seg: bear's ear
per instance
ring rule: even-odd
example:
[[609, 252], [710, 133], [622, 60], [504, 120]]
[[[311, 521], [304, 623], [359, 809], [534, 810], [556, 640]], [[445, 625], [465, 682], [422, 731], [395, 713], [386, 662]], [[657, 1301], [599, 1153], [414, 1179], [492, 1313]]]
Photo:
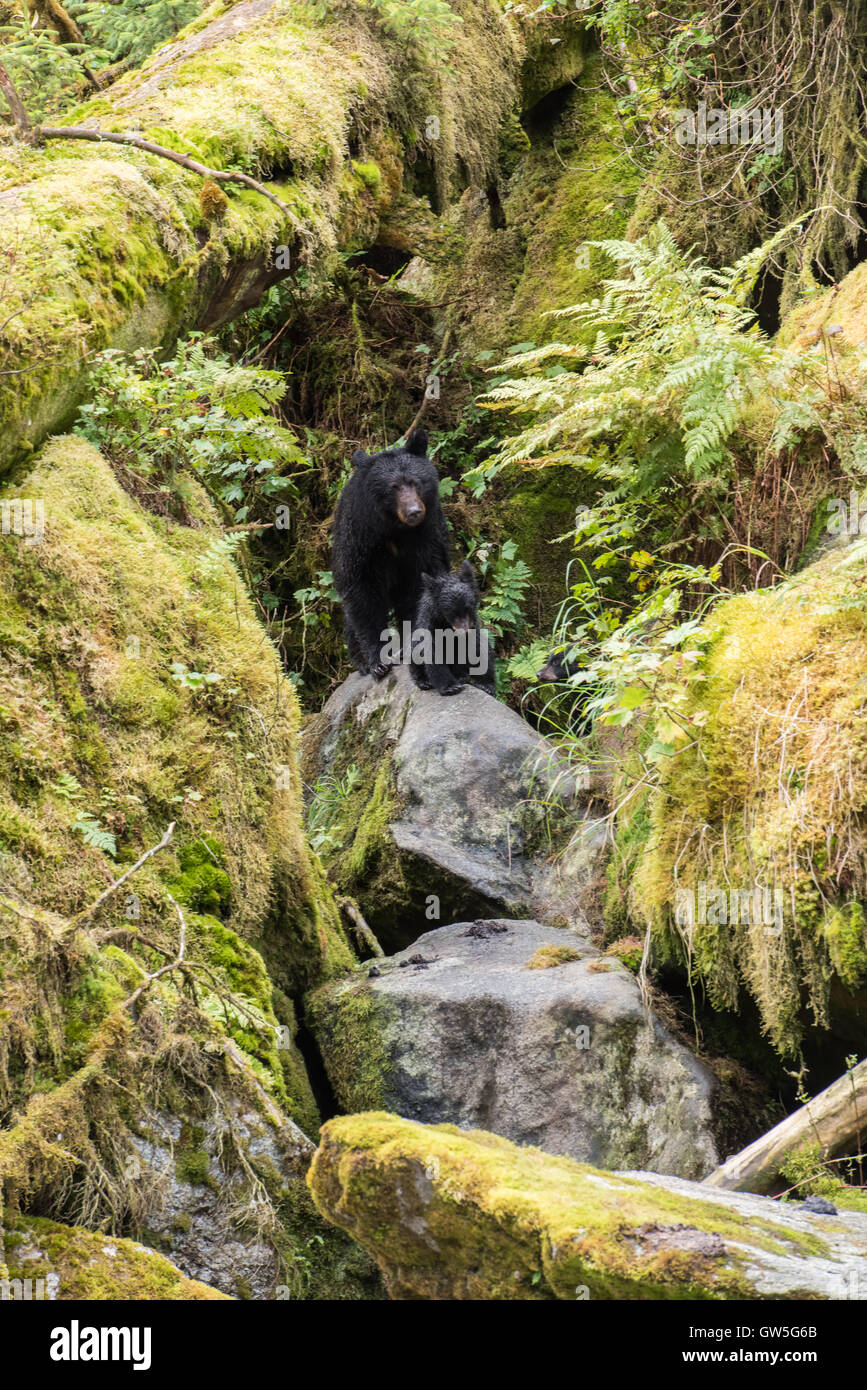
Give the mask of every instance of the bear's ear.
[[465, 559], [462, 564], [459, 571], [459, 577], [463, 582], [475, 585], [475, 574], [472, 566], [469, 561]]
[[352, 455], [352, 462], [353, 468], [357, 468], [369, 462], [370, 462], [371, 456], [363, 450], [358, 449]]
[[428, 445], [428, 436], [426, 431], [421, 428], [417, 428], [412, 431], [408, 437], [405, 449], [410, 454], [422, 457], [426, 456]]

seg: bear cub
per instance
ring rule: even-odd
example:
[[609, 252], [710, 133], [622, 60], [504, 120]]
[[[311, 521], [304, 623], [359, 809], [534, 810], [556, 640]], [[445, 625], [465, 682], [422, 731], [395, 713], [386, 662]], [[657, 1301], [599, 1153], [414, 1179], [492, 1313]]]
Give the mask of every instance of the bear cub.
[[422, 689], [433, 689], [443, 696], [459, 693], [468, 681], [493, 696], [495, 692], [495, 676], [492, 650], [486, 634], [478, 624], [479, 591], [472, 566], [465, 560], [457, 572], [422, 575], [422, 590], [415, 617], [410, 671], [414, 682]]
[[404, 447], [385, 451], [372, 456], [360, 450], [353, 455], [353, 471], [340, 496], [333, 525], [332, 567], [335, 586], [342, 600], [348, 652], [357, 670], [381, 681], [388, 673], [389, 663], [383, 656], [384, 635], [393, 616], [399, 629], [411, 625], [422, 593], [422, 573], [435, 574], [450, 569], [449, 536], [439, 497], [439, 478], [434, 464], [427, 457], [427, 435], [422, 429], [412, 431]]
[[556, 683], [565, 681], [582, 669], [581, 663], [577, 659], [574, 651], [561, 650], [550, 655], [544, 665], [536, 674], [537, 680], [546, 683]]

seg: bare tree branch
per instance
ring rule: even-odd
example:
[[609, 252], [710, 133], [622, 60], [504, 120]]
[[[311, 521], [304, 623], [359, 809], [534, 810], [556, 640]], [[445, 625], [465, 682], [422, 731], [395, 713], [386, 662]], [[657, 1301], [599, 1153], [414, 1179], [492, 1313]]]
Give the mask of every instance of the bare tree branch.
[[728, 1190], [768, 1193], [778, 1190], [781, 1185], [780, 1173], [788, 1158], [806, 1146], [818, 1146], [822, 1162], [856, 1141], [860, 1150], [862, 1136], [867, 1126], [867, 1060], [861, 1062], [798, 1110], [736, 1155], [731, 1157], [704, 1179], [704, 1185]]
[[32, 128], [37, 140], [84, 140], [99, 143], [107, 142], [136, 148], [171, 161], [195, 173], [219, 183], [234, 182], [251, 188], [272, 202], [289, 217], [293, 216], [289, 207], [273, 194], [262, 184], [248, 175], [241, 172], [215, 170], [190, 157], [130, 133], [116, 133], [81, 127], [52, 127], [43, 125]]
[[89, 906], [68, 921], [70, 927], [78, 926], [84, 918], [91, 915], [104, 901], [117, 892], [122, 885], [151, 857], [163, 849], [170, 843], [175, 827], [175, 822], [171, 822], [161, 841], [143, 854], [138, 861], [108, 888]]
[[20, 136], [32, 143], [48, 140], [82, 140], [97, 143], [111, 143], [139, 149], [156, 156], [167, 159], [205, 178], [209, 178], [218, 183], [237, 183], [252, 189], [269, 200], [288, 217], [293, 217], [290, 208], [261, 183], [243, 172], [215, 170], [193, 158], [131, 133], [108, 132], [84, 127], [60, 127], [32, 125], [16, 88], [6, 69], [0, 63], [0, 88], [8, 104], [17, 130]]

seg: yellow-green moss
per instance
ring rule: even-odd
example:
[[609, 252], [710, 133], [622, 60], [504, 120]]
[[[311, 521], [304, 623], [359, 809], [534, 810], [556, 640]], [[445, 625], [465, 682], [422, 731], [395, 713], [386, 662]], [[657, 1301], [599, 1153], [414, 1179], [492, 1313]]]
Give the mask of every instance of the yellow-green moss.
[[[9, 141], [0, 151], [0, 190], [5, 197], [11, 259], [4, 277], [4, 326], [0, 365], [21, 373], [0, 378], [0, 468], [6, 468], [69, 419], [82, 390], [84, 356], [106, 346], [164, 345], [206, 315], [216, 322], [239, 311], [257, 279], [264, 285], [275, 246], [286, 245], [313, 276], [325, 276], [338, 248], [357, 251], [375, 240], [378, 220], [399, 191], [402, 168], [422, 151], [440, 199], [447, 199], [458, 170], [481, 184], [494, 175], [501, 121], [515, 105], [519, 60], [527, 48], [520, 26], [482, 0], [454, 0], [462, 19], [448, 65], [384, 38], [374, 12], [348, 5], [324, 16], [318, 6], [275, 4], [243, 27], [224, 19], [224, 6], [216, 4], [193, 27], [92, 100], [63, 113], [65, 124], [97, 122], [106, 132], [124, 132], [134, 125], [148, 138], [222, 170], [235, 166], [272, 183], [288, 214], [252, 190], [225, 186], [219, 209], [201, 202], [202, 180], [163, 159], [135, 150], [57, 141], [38, 148]], [[440, 138], [426, 142], [421, 135], [432, 113], [441, 121]], [[399, 130], [400, 146], [382, 134]], [[245, 274], [233, 281], [231, 268], [243, 266]], [[577, 15], [565, 28], [578, 32]]]
[[[426, 1126], [383, 1113], [355, 1115], [327, 1122], [307, 1178], [319, 1210], [370, 1250], [379, 1263], [392, 1296], [431, 1299], [575, 1299], [580, 1288], [592, 1299], [735, 1299], [756, 1296], [750, 1278], [750, 1251], [792, 1255], [828, 1253], [820, 1217], [815, 1237], [796, 1234], [776, 1223], [646, 1184], [639, 1179], [610, 1174], [479, 1131], [466, 1131], [450, 1125]], [[677, 1232], [686, 1229], [708, 1240], [678, 1249]], [[671, 1243], [647, 1237], [671, 1231]]]
[[224, 1300], [228, 1295], [186, 1276], [161, 1255], [130, 1240], [102, 1235], [79, 1227], [66, 1226], [38, 1217], [19, 1217], [5, 1230], [5, 1249], [9, 1280], [42, 1280], [45, 1287], [50, 1279], [56, 1300], [113, 1301], [163, 1300], [180, 1301]]
[[[658, 951], [685, 955], [718, 1008], [735, 1008], [744, 984], [757, 1001], [765, 1028], [780, 1051], [795, 1052], [802, 1036], [802, 1005], [808, 1004], [814, 1024], [829, 1026], [829, 988], [835, 975], [848, 991], [860, 983], [867, 963], [865, 845], [867, 818], [867, 727], [863, 715], [867, 661], [867, 625], [863, 597], [867, 566], [867, 543], [861, 541], [835, 552], [773, 589], [736, 597], [717, 606], [707, 623], [713, 637], [706, 663], [708, 679], [684, 713], [698, 733], [694, 743], [679, 739], [680, 751], [662, 764], [660, 787], [643, 797], [642, 826], [629, 892], [635, 922], [653, 921]], [[768, 889], [768, 911], [747, 921], [676, 923], [679, 891], [697, 904], [700, 884], [708, 891]], [[624, 824], [640, 812], [634, 798]]]
[[545, 944], [537, 949], [524, 968], [536, 970], [552, 968], [581, 959], [580, 953], [567, 946], [561, 945]]
[[388, 1060], [377, 1024], [375, 997], [364, 980], [333, 981], [311, 995], [308, 1002], [310, 1025], [316, 1037], [330, 1081], [342, 1109], [349, 1111], [375, 1109], [384, 1105]]

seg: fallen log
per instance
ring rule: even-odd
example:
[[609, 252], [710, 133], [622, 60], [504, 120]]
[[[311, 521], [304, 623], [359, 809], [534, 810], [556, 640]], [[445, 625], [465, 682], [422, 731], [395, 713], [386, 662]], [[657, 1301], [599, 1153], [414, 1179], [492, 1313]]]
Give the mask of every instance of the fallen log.
[[[452, 0], [461, 24], [455, 28], [447, 66], [440, 51], [396, 45], [383, 33], [374, 10], [341, 3], [317, 18], [313, 8], [267, 0], [217, 0], [190, 28], [80, 108], [69, 124], [37, 127], [29, 118], [7, 72], [0, 88], [0, 358], [0, 475], [27, 458], [46, 436], [69, 425], [89, 388], [87, 374], [94, 354], [106, 348], [164, 347], [192, 328], [210, 332], [257, 304], [266, 290], [302, 264], [317, 286], [327, 285], [340, 254], [357, 255], [376, 243], [381, 223], [398, 205], [406, 166], [415, 164], [420, 146], [444, 200], [458, 177], [482, 189], [497, 177], [501, 124], [513, 110], [562, 86], [564, 48], [578, 64], [585, 26], [580, 13], [542, 24], [500, 12], [486, 0]], [[216, 210], [200, 197], [202, 176], [237, 192]], [[408, 109], [409, 90], [430, 94]], [[563, 43], [549, 43], [552, 23]]]
[[764, 1193], [779, 1191], [786, 1185], [780, 1172], [790, 1156], [807, 1146], [818, 1146], [823, 1160], [831, 1158], [854, 1144], [860, 1152], [862, 1135], [867, 1129], [867, 1058], [802, 1107], [739, 1153], [731, 1157], [704, 1179], [704, 1185], [728, 1190]]

